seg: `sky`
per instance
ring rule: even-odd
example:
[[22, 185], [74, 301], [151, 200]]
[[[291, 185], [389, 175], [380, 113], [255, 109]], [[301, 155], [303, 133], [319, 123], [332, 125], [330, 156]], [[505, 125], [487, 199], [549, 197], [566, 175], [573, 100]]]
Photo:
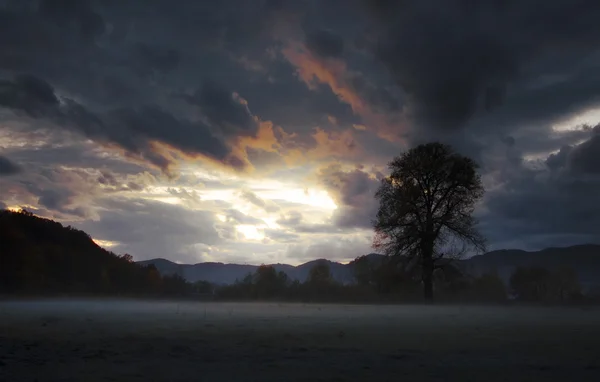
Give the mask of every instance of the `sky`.
[[474, 212], [490, 249], [515, 248], [530, 250], [600, 241], [600, 2], [593, 0], [483, 0], [475, 2], [460, 0], [379, 1], [353, 0], [222, 0], [218, 1], [110, 0], [0, 0], [0, 208], [23, 208], [88, 232], [98, 244], [116, 253], [130, 253], [136, 261], [160, 257], [178, 262], [301, 263], [320, 257], [343, 262], [373, 251], [371, 222], [378, 207], [374, 195], [390, 159], [423, 142], [441, 141], [476, 160], [487, 192]]

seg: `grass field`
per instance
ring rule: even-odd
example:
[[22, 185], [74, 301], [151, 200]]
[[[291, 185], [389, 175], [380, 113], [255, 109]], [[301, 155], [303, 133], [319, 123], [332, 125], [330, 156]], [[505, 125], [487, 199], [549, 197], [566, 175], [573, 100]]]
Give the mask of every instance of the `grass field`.
[[542, 381], [600, 381], [600, 309], [523, 307], [326, 305], [259, 303], [217, 303], [116, 300], [30, 300], [26, 301], [0, 301], [0, 381], [306, 381]]

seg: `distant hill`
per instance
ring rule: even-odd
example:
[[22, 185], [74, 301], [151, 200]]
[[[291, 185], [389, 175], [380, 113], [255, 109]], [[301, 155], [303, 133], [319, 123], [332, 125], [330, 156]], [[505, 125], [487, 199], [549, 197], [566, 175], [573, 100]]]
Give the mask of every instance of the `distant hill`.
[[[474, 276], [489, 271], [496, 270], [506, 283], [517, 266], [539, 266], [552, 269], [562, 266], [572, 267], [579, 275], [580, 281], [585, 288], [596, 287], [600, 286], [600, 245], [586, 244], [560, 248], [548, 248], [540, 251], [504, 250], [493, 251], [467, 259], [459, 261], [460, 268]], [[241, 280], [249, 273], [253, 273], [258, 266], [220, 263], [177, 264], [165, 259], [155, 259], [139, 262], [143, 264], [154, 264], [161, 273], [169, 274], [177, 273], [189, 281], [205, 280], [216, 284], [232, 284], [237, 279]], [[302, 282], [306, 280], [310, 268], [318, 261], [327, 261], [336, 280], [343, 283], [348, 283], [353, 281], [352, 263], [344, 264], [321, 259], [312, 261], [296, 266], [285, 264], [272, 264], [276, 269], [283, 271], [292, 279], [296, 279]], [[384, 257], [382, 255], [373, 253], [367, 255], [372, 262]]]
[[[138, 262], [138, 264], [145, 265], [154, 265], [159, 271], [162, 274], [168, 275], [177, 274], [191, 282], [202, 280], [217, 284], [232, 284], [237, 280], [241, 280], [250, 273], [254, 273], [258, 267], [257, 265], [233, 264], [229, 264], [213, 262], [200, 263], [191, 265], [187, 264], [178, 264], [165, 259], [161, 258]], [[277, 271], [282, 271], [286, 273], [290, 279], [296, 280], [305, 281], [313, 265], [320, 261], [324, 261], [328, 263], [334, 278], [341, 282], [347, 283], [352, 282], [353, 278], [351, 269], [346, 265], [324, 259], [317, 259], [298, 266], [294, 266], [286, 264], [272, 264]]]
[[590, 244], [584, 244], [567, 247], [555, 247], [531, 252], [520, 250], [497, 250], [462, 261], [463, 266], [466, 271], [476, 275], [489, 270], [497, 270], [500, 275], [506, 282], [515, 268], [521, 266], [539, 266], [551, 269], [563, 266], [571, 267], [577, 272], [580, 282], [584, 288], [600, 286], [600, 245]]

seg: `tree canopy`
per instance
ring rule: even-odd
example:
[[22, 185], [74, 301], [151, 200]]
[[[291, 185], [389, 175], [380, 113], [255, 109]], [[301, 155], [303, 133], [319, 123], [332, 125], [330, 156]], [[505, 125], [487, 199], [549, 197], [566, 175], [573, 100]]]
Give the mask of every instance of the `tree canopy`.
[[420, 266], [425, 299], [433, 299], [433, 272], [436, 268], [443, 267], [450, 260], [461, 256], [470, 248], [480, 251], [485, 250], [485, 241], [476, 229], [476, 221], [472, 216], [476, 203], [485, 193], [480, 177], [477, 173], [478, 166], [472, 159], [456, 153], [450, 146], [439, 143], [430, 143], [417, 146], [389, 162], [390, 175], [383, 180], [375, 196], [380, 204], [374, 224], [375, 234], [374, 247], [386, 255], [407, 257], [409, 267]]

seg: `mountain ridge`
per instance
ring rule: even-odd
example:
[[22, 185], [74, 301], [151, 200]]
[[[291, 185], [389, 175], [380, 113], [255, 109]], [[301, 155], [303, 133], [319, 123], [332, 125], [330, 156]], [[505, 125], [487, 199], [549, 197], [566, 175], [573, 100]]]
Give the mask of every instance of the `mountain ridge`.
[[[535, 251], [528, 251], [517, 249], [508, 249], [496, 250], [457, 261], [461, 268], [468, 273], [475, 275], [490, 271], [496, 271], [506, 283], [517, 266], [540, 266], [550, 268], [568, 266], [574, 269], [577, 273], [583, 286], [587, 288], [600, 287], [600, 245], [589, 243], [563, 247], [550, 247]], [[158, 258], [138, 262], [143, 265], [154, 264], [161, 273], [176, 272], [191, 282], [203, 280], [218, 284], [230, 284], [255, 271], [259, 265], [212, 262], [189, 264], [178, 264], [167, 259]], [[308, 275], [311, 265], [319, 261], [328, 261], [333, 277], [339, 282], [348, 283], [353, 281], [352, 262], [345, 264], [321, 258], [294, 266], [289, 264], [265, 264], [274, 266], [277, 271], [284, 271], [290, 279], [304, 281]], [[366, 255], [373, 259], [384, 256], [376, 253], [371, 253]]]

